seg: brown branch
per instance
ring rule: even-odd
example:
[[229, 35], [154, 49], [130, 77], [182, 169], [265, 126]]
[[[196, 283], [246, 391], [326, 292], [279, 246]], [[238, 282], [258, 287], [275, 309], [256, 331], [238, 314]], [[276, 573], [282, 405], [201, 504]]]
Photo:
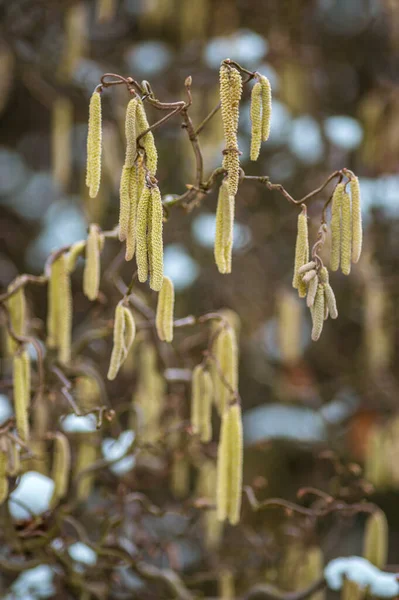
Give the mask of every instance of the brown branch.
[[259, 584], [250, 589], [248, 593], [244, 596], [243, 600], [304, 600], [312, 595], [316, 592], [325, 588], [327, 584], [324, 577], [319, 579], [303, 590], [292, 592], [283, 592], [275, 588], [274, 586], [266, 584]]

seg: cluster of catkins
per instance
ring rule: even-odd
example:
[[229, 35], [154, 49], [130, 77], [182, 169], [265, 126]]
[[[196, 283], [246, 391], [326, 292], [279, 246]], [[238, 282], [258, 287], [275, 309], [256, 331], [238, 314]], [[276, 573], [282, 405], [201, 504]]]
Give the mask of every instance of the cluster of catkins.
[[[161, 195], [157, 184], [156, 175], [158, 158], [153, 135], [149, 130], [149, 125], [141, 99], [135, 95], [128, 103], [125, 122], [126, 144], [125, 162], [122, 171], [120, 189], [119, 239], [126, 242], [126, 260], [131, 260], [136, 252], [139, 282], [145, 282], [150, 277], [150, 287], [156, 291], [161, 289], [163, 282], [163, 209]], [[102, 149], [101, 120], [101, 89], [96, 89], [90, 100], [88, 137], [87, 142], [87, 171], [86, 182], [91, 197], [95, 197], [99, 191], [101, 175], [101, 153]]]
[[[231, 273], [231, 260], [233, 241], [233, 232], [235, 205], [235, 198], [238, 189], [240, 174], [239, 150], [237, 136], [239, 116], [239, 105], [242, 93], [242, 78], [238, 70], [227, 61], [224, 61], [220, 69], [220, 90], [221, 112], [225, 142], [226, 146], [224, 150], [223, 167], [226, 173], [219, 190], [216, 218], [216, 228], [214, 252], [215, 260], [219, 273]], [[271, 109], [271, 90], [269, 81], [266, 77], [256, 73], [257, 81], [252, 89], [250, 114], [252, 124], [250, 157], [254, 162], [258, 158], [262, 141], [267, 141], [270, 131]]]
[[[336, 302], [334, 293], [329, 282], [329, 274], [317, 252], [322, 246], [323, 242], [316, 242], [310, 261], [309, 250], [307, 212], [304, 203], [298, 219], [293, 282], [293, 287], [297, 289], [300, 297], [306, 297], [307, 305], [310, 309], [313, 324], [312, 331], [312, 340], [316, 341], [320, 338], [324, 322], [329, 316], [335, 320], [338, 316]], [[350, 171], [346, 171], [350, 182], [337, 184], [332, 197], [331, 222], [331, 250], [330, 265], [334, 272], [341, 266], [342, 273], [346, 275], [350, 274], [351, 262], [357, 263], [360, 257], [362, 245], [362, 228], [359, 181]], [[323, 240], [327, 234], [328, 228], [326, 223], [322, 223], [319, 233], [319, 240]], [[346, 192], [346, 185], [350, 188], [351, 194]]]
[[228, 519], [232, 525], [239, 522], [242, 490], [243, 446], [241, 408], [238, 397], [238, 359], [237, 332], [239, 327], [236, 314], [225, 310], [222, 323], [214, 326], [212, 331], [210, 355], [205, 361], [194, 368], [192, 379], [191, 414], [191, 425], [193, 433], [197, 434], [203, 443], [211, 441], [212, 435], [212, 405], [214, 400], [218, 412], [222, 420], [218, 450], [216, 481], [216, 492], [217, 520], [222, 521]]

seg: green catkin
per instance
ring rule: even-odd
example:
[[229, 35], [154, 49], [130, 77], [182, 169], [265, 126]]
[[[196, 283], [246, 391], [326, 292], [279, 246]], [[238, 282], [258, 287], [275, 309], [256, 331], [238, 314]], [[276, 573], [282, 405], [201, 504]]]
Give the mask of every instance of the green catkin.
[[268, 78], [264, 76], [260, 76], [260, 80], [262, 91], [262, 141], [267, 141], [269, 137], [270, 133], [271, 116], [272, 104], [272, 100], [271, 87]]
[[148, 215], [151, 198], [151, 190], [147, 187], [145, 187], [138, 204], [137, 215], [137, 229], [136, 252], [136, 258], [138, 270], [138, 280], [143, 283], [147, 281], [148, 277], [148, 254], [147, 239]]
[[101, 264], [100, 266], [101, 238], [101, 233], [98, 226], [92, 223], [89, 228], [89, 233], [86, 248], [86, 261], [83, 276], [83, 290], [88, 299], [92, 301], [97, 298], [99, 290]]
[[156, 327], [158, 336], [161, 341], [171, 342], [173, 339], [173, 329], [174, 307], [174, 287], [172, 282], [168, 277], [164, 277], [162, 286], [158, 298], [156, 317]]
[[342, 195], [341, 227], [341, 270], [344, 275], [350, 275], [351, 265], [352, 245], [351, 200], [349, 194], [345, 192]]
[[228, 182], [226, 178], [220, 186], [218, 200], [216, 216], [216, 226], [214, 252], [215, 261], [219, 271], [221, 274], [231, 273], [232, 252], [233, 242], [234, 210], [234, 205], [235, 201], [234, 196], [229, 195]]
[[320, 271], [319, 276], [320, 282], [324, 284], [325, 304], [325, 319], [327, 319], [329, 315], [332, 319], [336, 319], [338, 316], [338, 314], [336, 302], [335, 295], [329, 283], [329, 276], [327, 268], [323, 267]]
[[71, 466], [71, 454], [69, 440], [63, 433], [57, 432], [54, 436], [54, 452], [51, 476], [55, 484], [51, 502], [52, 506], [57, 505], [60, 500], [66, 496], [68, 489]]
[[235, 588], [234, 573], [229, 569], [225, 568], [219, 572], [218, 581], [218, 596], [219, 600], [234, 600], [236, 597]]
[[[158, 156], [153, 134], [149, 130], [139, 141], [139, 145], [143, 147], [145, 152], [145, 161], [147, 168], [152, 176], [155, 176], [157, 169]], [[144, 107], [142, 102], [138, 100], [136, 113], [137, 119], [137, 134], [139, 135], [150, 127], [147, 118]]]
[[71, 247], [67, 255], [67, 262], [66, 266], [68, 273], [72, 273], [75, 270], [78, 258], [83, 252], [86, 246], [86, 241], [82, 240], [74, 243]]
[[217, 495], [217, 514], [220, 521], [228, 519], [232, 525], [238, 524], [241, 506], [242, 484], [242, 466], [243, 446], [241, 412], [241, 408], [237, 403], [226, 408], [223, 415], [222, 420], [220, 439], [218, 450]]
[[224, 135], [226, 144], [224, 153], [223, 166], [227, 172], [228, 179], [229, 195], [235, 196], [238, 190], [239, 178], [239, 152], [237, 139], [237, 135], [239, 115], [239, 104], [242, 92], [242, 81], [240, 73], [235, 69], [223, 63], [220, 69], [220, 89], [221, 111]]
[[56, 348], [58, 351], [58, 358], [61, 363], [69, 363], [71, 355], [72, 304], [72, 299], [67, 256], [63, 254], [54, 260], [51, 266], [51, 271], [48, 288], [47, 343], [50, 348]]
[[[10, 322], [13, 332], [18, 336], [24, 336], [26, 333], [26, 300], [24, 288], [22, 285], [7, 301], [7, 307], [9, 312]], [[7, 339], [8, 350], [12, 355], [18, 349], [19, 345], [17, 341], [13, 339], [8, 334]], [[8, 286], [8, 292], [11, 292], [18, 283], [20, 278], [18, 278]]]
[[15, 414], [17, 432], [19, 437], [26, 442], [29, 438], [29, 416], [28, 412], [30, 403], [30, 362], [28, 353], [24, 351], [20, 354], [16, 354], [13, 359], [14, 408]]
[[213, 371], [214, 375], [214, 384], [215, 402], [220, 415], [223, 415], [225, 409], [233, 394], [238, 388], [238, 352], [236, 336], [232, 327], [225, 327], [218, 335], [214, 345], [214, 353], [216, 361], [216, 367]]
[[135, 323], [131, 311], [123, 305], [123, 300], [118, 303], [115, 312], [113, 339], [113, 346], [107, 378], [110, 380], [114, 380], [119, 370], [126, 358], [135, 337]]
[[102, 141], [102, 137], [101, 97], [99, 92], [95, 91], [91, 96], [89, 108], [89, 119], [87, 143], [87, 161], [86, 184], [89, 188], [89, 194], [91, 198], [95, 198], [99, 191], [101, 176], [101, 163]]
[[386, 567], [388, 556], [388, 523], [385, 515], [382, 510], [378, 509], [368, 517], [366, 522], [363, 543], [363, 557], [365, 558], [378, 568], [382, 570]]
[[315, 300], [311, 312], [313, 324], [312, 331], [312, 340], [317, 341], [320, 337], [323, 328], [324, 322], [325, 305], [324, 302], [324, 285], [319, 283], [317, 290]]
[[155, 291], [160, 291], [163, 283], [163, 208], [161, 196], [158, 186], [151, 187], [150, 197], [151, 217], [148, 223], [148, 251], [149, 255], [148, 259], [150, 274], [150, 287]]
[[332, 198], [331, 221], [331, 253], [330, 266], [332, 271], [336, 271], [339, 269], [341, 256], [341, 211], [344, 192], [345, 194], [345, 183], [338, 183], [335, 189]]
[[191, 402], [191, 426], [194, 433], [199, 435], [201, 442], [206, 443], [210, 441], [212, 437], [212, 424], [211, 419], [212, 411], [213, 389], [212, 381], [210, 373], [203, 368], [205, 367], [201, 364], [195, 367], [193, 371], [192, 381]]
[[[86, 470], [96, 461], [98, 452], [95, 442], [96, 434], [91, 433], [89, 434], [76, 434], [81, 436], [78, 442], [78, 447], [75, 465], [75, 479], [78, 478], [76, 488], [76, 499], [80, 502], [86, 501], [90, 495], [94, 482], [94, 471], [90, 472]], [[83, 471], [85, 471], [84, 475], [78, 476]]]
[[293, 282], [293, 288], [298, 289], [299, 297], [305, 297], [307, 292], [306, 283], [304, 283], [301, 276], [300, 277], [299, 269], [309, 262], [309, 253], [308, 232], [307, 213], [306, 206], [302, 204], [302, 212], [298, 215], [297, 228], [297, 233], [295, 253], [295, 260]]
[[8, 458], [6, 440], [3, 436], [0, 441], [0, 505], [4, 503], [8, 496], [9, 487], [7, 475]]
[[[216, 465], [214, 460], [206, 459], [200, 462], [199, 469], [198, 480], [196, 488], [196, 494], [200, 497], [205, 497], [211, 506], [216, 503], [217, 473]], [[223, 531], [223, 524], [217, 518], [216, 510], [206, 510], [202, 516], [204, 528], [204, 537], [205, 547], [209, 550], [214, 550], [219, 546]]]
[[258, 159], [260, 151], [262, 138], [262, 87], [260, 82], [256, 82], [252, 89], [251, 96], [250, 118], [251, 116], [251, 137], [250, 160], [255, 161]]
[[362, 247], [362, 236], [363, 238], [362, 227], [361, 200], [360, 187], [358, 177], [353, 177], [350, 182], [350, 186], [352, 203], [352, 262], [357, 263], [360, 258]]

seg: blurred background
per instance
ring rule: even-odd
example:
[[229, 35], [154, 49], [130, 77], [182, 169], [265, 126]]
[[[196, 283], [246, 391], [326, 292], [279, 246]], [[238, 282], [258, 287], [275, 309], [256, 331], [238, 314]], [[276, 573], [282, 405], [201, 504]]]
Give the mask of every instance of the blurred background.
[[[249, 85], [245, 88], [240, 110], [239, 140], [242, 167], [248, 175], [267, 175], [298, 199], [319, 186], [335, 170], [346, 166], [360, 177], [365, 235], [364, 256], [348, 278], [337, 272], [330, 277], [338, 302], [339, 320], [326, 322], [320, 342], [310, 341], [310, 318], [304, 302], [299, 300], [291, 287], [298, 210], [277, 193], [245, 180], [237, 196], [232, 275], [221, 276], [214, 263], [213, 250], [217, 189], [190, 213], [176, 207], [165, 226], [165, 271], [174, 281], [176, 292], [176, 319], [229, 307], [240, 316], [240, 381], [246, 446], [244, 472], [245, 483], [252, 486], [258, 498], [278, 497], [294, 501], [299, 488], [310, 485], [352, 503], [368, 496], [386, 511], [390, 528], [390, 564], [399, 564], [399, 520], [397, 506], [399, 489], [398, 390], [399, 202], [399, 3], [395, 0], [104, 0], [85, 1], [3, 0], [0, 6], [0, 282], [3, 290], [18, 273], [41, 273], [49, 252], [84, 238], [90, 221], [110, 230], [118, 220], [120, 174], [124, 157], [124, 120], [128, 95], [123, 85], [103, 91], [103, 177], [99, 197], [90, 200], [84, 184], [89, 97], [106, 71], [149, 81], [158, 99], [165, 102], [184, 99], [184, 78], [193, 76], [191, 117], [198, 125], [219, 100], [218, 70], [222, 59], [230, 58], [269, 77], [273, 93], [271, 136], [257, 163], [250, 163]], [[244, 499], [242, 526], [227, 532], [217, 562], [245, 586], [267, 576], [274, 582], [286, 548], [296, 544], [320, 544], [326, 557], [360, 553], [364, 516], [288, 519], [280, 509], [253, 513]], [[176, 116], [154, 132], [159, 155], [158, 177], [162, 194], [181, 194], [194, 177], [191, 148]], [[182, 569], [192, 574], [213, 571], [184, 523], [165, 523], [163, 533], [180, 528]], [[221, 119], [218, 113], [200, 136], [207, 174], [221, 164], [223, 143]], [[94, 312], [81, 292], [80, 273], [73, 278], [75, 322], [77, 332]], [[29, 291], [33, 330], [40, 338], [45, 312], [45, 293], [36, 286]], [[323, 205], [332, 190], [331, 185], [309, 204], [311, 243], [315, 241]], [[119, 252], [118, 242], [108, 243], [102, 256], [104, 271]], [[129, 392], [129, 377], [123, 388], [111, 387], [111, 404]], [[179, 359], [169, 367], [193, 367], [196, 355]], [[196, 583], [208, 596], [217, 596], [211, 576], [209, 583]], [[103, 345], [93, 353], [106, 364], [110, 345]], [[134, 267], [126, 264], [121, 273], [127, 283]], [[148, 589], [139, 598], [164, 597]], [[114, 304], [105, 302], [104, 312], [110, 317]], [[182, 333], [180, 350], [191, 350]], [[9, 401], [5, 385], [1, 395], [5, 406]], [[150, 123], [159, 117], [148, 108]], [[161, 497], [154, 481], [151, 492]], [[137, 474], [133, 489], [141, 489]], [[132, 597], [109, 592], [109, 597]], [[155, 294], [148, 301], [155, 306]]]

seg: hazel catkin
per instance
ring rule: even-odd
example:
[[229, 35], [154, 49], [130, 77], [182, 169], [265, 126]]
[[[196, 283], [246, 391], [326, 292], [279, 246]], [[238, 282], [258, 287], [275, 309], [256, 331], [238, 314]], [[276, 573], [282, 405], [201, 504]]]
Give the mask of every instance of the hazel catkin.
[[150, 275], [150, 287], [155, 291], [159, 291], [163, 283], [163, 208], [161, 196], [158, 186], [151, 187], [150, 198], [150, 218], [148, 224], [148, 237], [149, 235], [148, 246], [149, 257], [148, 259]]
[[113, 339], [113, 346], [107, 378], [110, 380], [114, 380], [121, 366], [126, 359], [127, 356], [135, 337], [135, 324], [133, 316], [129, 308], [124, 305], [124, 301], [121, 299], [116, 308], [115, 313]]
[[[145, 162], [148, 170], [152, 176], [155, 176], [157, 169], [158, 155], [153, 134], [150, 130], [139, 140], [139, 144], [144, 148], [145, 156]], [[136, 114], [137, 118], [137, 132], [139, 136], [150, 127], [149, 126], [143, 103], [140, 99], [137, 104]]]
[[339, 268], [341, 260], [341, 209], [343, 200], [343, 196], [345, 192], [345, 183], [338, 183], [334, 191], [332, 199], [331, 220], [331, 253], [330, 266], [332, 271], [337, 271]]
[[260, 78], [262, 101], [262, 141], [267, 141], [269, 137], [270, 133], [271, 116], [272, 104], [272, 98], [270, 82], [266, 76], [261, 75]]
[[47, 341], [48, 347], [57, 349], [58, 353], [58, 358], [61, 363], [69, 363], [71, 356], [72, 305], [72, 299], [70, 281], [70, 277], [68, 269], [68, 260], [65, 254], [62, 254], [52, 261], [48, 289]]
[[323, 328], [324, 322], [325, 303], [324, 302], [324, 288], [323, 284], [319, 284], [317, 290], [315, 299], [314, 304], [311, 310], [312, 319], [313, 323], [312, 332], [311, 336], [313, 341], [317, 341], [320, 337]]
[[30, 394], [30, 359], [27, 351], [23, 350], [22, 352], [13, 356], [13, 395], [16, 426], [19, 437], [26, 442], [29, 438], [29, 416]]
[[260, 151], [262, 138], [262, 87], [260, 82], [256, 82], [252, 89], [251, 96], [250, 116], [251, 120], [251, 136], [250, 159], [255, 162], [258, 159]]
[[100, 257], [102, 246], [102, 235], [99, 228], [96, 224], [91, 224], [89, 228], [89, 233], [86, 246], [86, 261], [83, 276], [83, 291], [87, 298], [92, 301], [97, 298], [99, 290], [101, 265], [100, 262]]
[[210, 441], [212, 437], [212, 422], [211, 420], [212, 412], [213, 388], [211, 374], [201, 364], [194, 367], [192, 378], [191, 405], [191, 424], [193, 432], [199, 435], [201, 442], [206, 443]]
[[171, 342], [173, 339], [173, 326], [174, 304], [174, 287], [172, 282], [169, 277], [164, 277], [162, 286], [158, 298], [156, 317], [156, 327], [158, 336], [161, 341]]
[[236, 335], [232, 327], [228, 326], [223, 328], [218, 335], [213, 345], [213, 351], [216, 363], [215, 367], [212, 371], [213, 374], [215, 401], [217, 407], [220, 415], [223, 415], [225, 408], [238, 389], [238, 352]]
[[226, 146], [224, 153], [223, 166], [227, 172], [228, 187], [230, 195], [235, 196], [237, 192], [239, 181], [239, 152], [237, 139], [237, 135], [239, 115], [239, 104], [242, 92], [242, 81], [240, 73], [234, 68], [224, 63], [220, 67], [220, 89], [221, 111], [222, 121]]
[[385, 514], [382, 510], [378, 509], [368, 517], [366, 521], [363, 543], [363, 557], [365, 558], [378, 568], [382, 570], [386, 567], [388, 556], [388, 523]]
[[61, 432], [57, 432], [54, 436], [54, 452], [51, 476], [54, 482], [54, 490], [51, 503], [54, 507], [67, 494], [71, 467], [71, 452], [68, 438]]
[[363, 235], [362, 230], [361, 199], [359, 181], [357, 177], [353, 177], [350, 182], [350, 187], [352, 203], [352, 262], [357, 263], [360, 257], [362, 248], [362, 239]]
[[300, 277], [299, 269], [309, 262], [309, 250], [308, 233], [307, 212], [306, 205], [303, 204], [301, 212], [298, 216], [297, 227], [297, 234], [295, 252], [295, 258], [293, 282], [293, 288], [298, 289], [299, 297], [305, 297], [307, 292], [306, 285], [303, 281], [301, 275]]
[[236, 524], [239, 520], [241, 504], [242, 482], [242, 472], [243, 444], [242, 433], [241, 410], [239, 404], [234, 404], [226, 408], [223, 414], [218, 452], [217, 473], [217, 516], [220, 521], [229, 520], [232, 525]]
[[220, 273], [224, 274], [231, 273], [232, 252], [233, 242], [234, 210], [234, 205], [235, 201], [234, 197], [229, 194], [228, 180], [224, 179], [220, 187], [219, 192], [216, 216], [216, 226], [214, 252], [215, 262]]
[[87, 144], [87, 161], [86, 184], [89, 188], [89, 194], [91, 198], [95, 198], [99, 191], [101, 175], [102, 132], [101, 99], [100, 93], [96, 89], [91, 96], [89, 108], [89, 118]]
[[349, 194], [344, 191], [341, 197], [341, 270], [344, 275], [349, 275], [351, 268], [352, 244], [352, 231], [351, 200]]

